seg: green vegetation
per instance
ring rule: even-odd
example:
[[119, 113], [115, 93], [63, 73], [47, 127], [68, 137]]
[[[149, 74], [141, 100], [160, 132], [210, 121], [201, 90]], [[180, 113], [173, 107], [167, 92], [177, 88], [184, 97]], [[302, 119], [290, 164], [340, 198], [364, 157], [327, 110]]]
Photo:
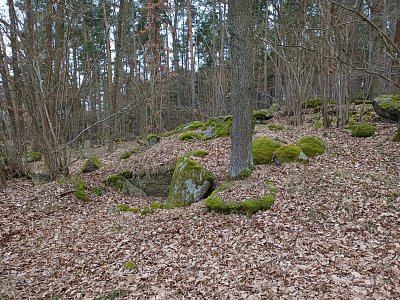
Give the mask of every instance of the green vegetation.
[[89, 200], [89, 197], [86, 191], [88, 189], [84, 180], [80, 178], [72, 178], [64, 176], [58, 179], [57, 182], [62, 185], [65, 184], [70, 184], [74, 186], [75, 190], [74, 195], [76, 198], [85, 202]]
[[255, 165], [264, 164], [268, 164], [272, 163], [272, 156], [274, 151], [279, 148], [282, 144], [275, 140], [270, 138], [264, 137], [263, 138], [259, 138], [254, 140], [252, 144], [252, 149], [253, 161]]
[[132, 149], [131, 149], [127, 151], [120, 156], [120, 159], [127, 159], [133, 155], [133, 154], [137, 153], [138, 149], [139, 148], [134, 148]]
[[131, 269], [129, 270], [135, 269], [137, 268], [137, 264], [135, 262], [131, 261], [128, 261], [124, 263], [124, 267], [127, 269]]
[[281, 163], [302, 162], [306, 161], [301, 156], [302, 152], [303, 154], [302, 149], [297, 146], [293, 144], [287, 144], [289, 145], [284, 145], [280, 147], [273, 152], [273, 156]]
[[118, 290], [114, 291], [106, 296], [99, 296], [94, 299], [96, 300], [115, 300], [119, 298], [127, 296], [129, 293], [128, 291], [124, 290]]
[[101, 168], [102, 165], [99, 159], [95, 157], [92, 157], [87, 160], [86, 161], [82, 167], [81, 172], [83, 173], [87, 173], [92, 172]]
[[318, 137], [302, 137], [297, 143], [298, 147], [303, 151], [306, 156], [311, 158], [316, 156], [321, 155], [325, 152], [325, 145], [322, 139]]
[[93, 187], [91, 190], [91, 193], [96, 196], [102, 196], [104, 194], [104, 190], [101, 188], [97, 187]]
[[119, 191], [123, 191], [122, 190], [124, 186], [124, 177], [118, 174], [116, 175], [112, 175], [107, 178], [104, 180], [103, 181], [106, 185], [110, 186]]
[[318, 98], [314, 98], [306, 101], [303, 105], [304, 108], [311, 108], [319, 110], [321, 108], [322, 104], [322, 99]]
[[256, 212], [269, 209], [273, 204], [275, 200], [275, 194], [276, 190], [272, 183], [268, 182], [267, 184], [269, 187], [270, 192], [265, 194], [264, 196], [258, 199], [249, 199], [241, 201], [229, 202], [225, 202], [223, 198], [219, 194], [225, 190], [233, 184], [233, 182], [229, 182], [222, 185], [213, 192], [205, 201], [206, 208], [210, 211], [214, 211], [227, 214], [233, 213], [246, 214], [250, 216], [256, 213]]
[[171, 182], [170, 190], [167, 201], [169, 203], [175, 204], [183, 201], [184, 202], [190, 204], [197, 200], [195, 198], [199, 187], [204, 186], [208, 182], [212, 184], [215, 179], [214, 175], [210, 172], [206, 170], [197, 162], [184, 156], [178, 159], [176, 165]]
[[271, 112], [272, 111], [266, 110], [260, 110], [258, 111], [254, 111], [253, 114], [253, 119], [255, 122], [262, 123], [272, 118], [273, 116]]
[[200, 149], [198, 150], [197, 150], [190, 152], [187, 154], [188, 156], [199, 157], [204, 157], [208, 155], [210, 153], [204, 150]]
[[204, 123], [200, 121], [197, 120], [192, 122], [180, 125], [170, 132], [169, 134], [174, 134], [181, 133], [189, 131], [193, 131], [199, 129], [201, 129], [204, 125]]
[[[214, 117], [210, 118], [203, 124], [202, 128], [205, 139], [212, 139], [222, 137], [226, 137], [230, 135], [231, 131], [232, 121], [233, 117], [231, 116], [223, 116], [219, 117]], [[211, 129], [212, 130], [212, 134], [207, 133], [207, 131]]]
[[366, 104], [370, 105], [372, 104], [372, 100], [354, 99], [356, 100], [352, 100], [351, 103], [353, 103], [355, 105], [359, 105]]
[[284, 126], [277, 124], [270, 124], [267, 126], [269, 130], [274, 131], [279, 131], [284, 129]]
[[42, 159], [43, 155], [41, 152], [33, 151], [28, 151], [24, 153], [23, 156], [29, 162], [33, 162], [40, 161]]
[[400, 128], [399, 126], [395, 135], [394, 134], [392, 141], [395, 142], [400, 142]]
[[183, 132], [183, 133], [179, 135], [179, 140], [186, 141], [190, 141], [194, 139], [201, 140], [205, 139], [204, 135], [202, 133], [194, 131], [186, 131], [188, 132]]
[[153, 142], [158, 143], [160, 141], [161, 137], [159, 135], [155, 134], [150, 134], [148, 135], [147, 135], [145, 139], [146, 141], [151, 143], [151, 142], [155, 141]]
[[358, 123], [360, 124], [355, 124], [350, 126], [352, 136], [359, 137], [369, 137], [374, 135], [376, 130], [376, 126], [372, 124], [364, 123]]

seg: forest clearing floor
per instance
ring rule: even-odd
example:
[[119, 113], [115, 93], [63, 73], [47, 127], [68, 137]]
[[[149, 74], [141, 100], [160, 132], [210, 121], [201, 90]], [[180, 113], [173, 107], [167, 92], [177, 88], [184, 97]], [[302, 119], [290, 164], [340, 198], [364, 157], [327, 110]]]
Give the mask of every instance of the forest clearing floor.
[[[277, 186], [276, 200], [272, 209], [255, 214], [252, 218], [241, 215], [224, 215], [208, 212], [203, 201], [184, 208], [161, 210], [144, 216], [131, 213], [113, 212], [112, 208], [119, 204], [143, 207], [155, 199], [129, 197], [110, 190], [101, 196], [93, 197], [87, 202], [80, 201], [56, 182], [35, 186], [28, 180], [16, 179], [8, 182], [6, 193], [0, 194], [0, 299], [258, 299], [400, 299], [400, 146], [391, 141], [397, 126], [377, 121], [377, 134], [369, 138], [355, 138], [345, 129], [327, 129], [323, 138], [327, 144], [326, 154], [310, 160], [309, 164], [269, 165], [258, 166], [251, 176], [254, 180], [269, 179]], [[123, 169], [150, 170], [175, 160], [178, 156], [197, 149], [208, 150], [209, 156], [195, 159], [216, 175], [219, 184], [226, 179], [229, 170], [230, 138], [205, 141], [182, 142], [171, 136], [125, 160], [118, 159], [121, 154], [132, 146], [128, 142], [111, 155], [99, 156], [104, 165], [100, 170], [87, 174], [78, 174], [84, 160], [76, 161], [72, 169], [72, 176], [79, 176], [86, 181], [89, 188], [102, 185], [100, 180]], [[278, 132], [269, 131], [266, 125], [257, 125], [254, 135], [275, 137], [284, 142], [294, 143], [304, 135], [321, 135], [322, 131], [306, 127], [288, 128]], [[254, 193], [252, 184], [248, 192], [243, 184], [237, 192], [245, 197]]]

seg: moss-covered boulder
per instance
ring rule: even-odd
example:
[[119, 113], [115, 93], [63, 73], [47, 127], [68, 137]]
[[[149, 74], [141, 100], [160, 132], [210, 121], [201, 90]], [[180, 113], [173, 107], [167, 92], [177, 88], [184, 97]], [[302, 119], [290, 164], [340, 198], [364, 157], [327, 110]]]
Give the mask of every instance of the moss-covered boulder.
[[197, 202], [209, 194], [213, 186], [215, 178], [213, 174], [205, 169], [197, 162], [186, 157], [180, 157], [176, 164], [171, 183], [168, 199], [168, 203], [192, 203]]
[[126, 195], [136, 197], [145, 197], [146, 193], [137, 186], [135, 185], [130, 181], [133, 177], [133, 175], [131, 171], [125, 170], [115, 175], [111, 175], [102, 182], [109, 186], [118, 191]]
[[24, 153], [24, 158], [25, 158], [27, 162], [33, 162], [40, 161], [42, 159], [43, 155], [41, 152], [35, 151], [26, 151], [28, 152]]
[[253, 112], [253, 119], [255, 123], [260, 123], [262, 124], [269, 120], [273, 118], [273, 115], [271, 111], [269, 110], [259, 110]]
[[248, 199], [241, 201], [230, 201], [230, 199], [224, 199], [224, 191], [228, 188], [235, 184], [235, 181], [232, 182], [229, 182], [222, 185], [213, 192], [205, 201], [205, 205], [209, 211], [214, 211], [227, 214], [234, 213], [252, 215], [257, 212], [271, 208], [275, 200], [275, 193], [276, 191], [274, 185], [270, 182], [266, 182], [264, 189], [265, 191], [263, 196], [257, 199]]
[[213, 139], [217, 138], [230, 136], [231, 132], [232, 122], [232, 116], [222, 116], [220, 117], [213, 117], [208, 119], [203, 125], [201, 129], [202, 129], [202, 133], [204, 137], [204, 139]]
[[282, 144], [275, 140], [271, 138], [265, 137], [261, 137], [263, 138], [258, 138], [253, 141], [252, 144], [252, 151], [253, 161], [255, 165], [264, 164], [271, 164], [272, 162], [272, 158], [273, 152], [277, 149], [282, 146]]
[[167, 197], [169, 193], [170, 189], [171, 182], [174, 170], [174, 166], [164, 166], [153, 170], [150, 172], [145, 172], [137, 174], [130, 179], [129, 180], [136, 186], [146, 193], [147, 196], [162, 197]]
[[97, 170], [100, 169], [102, 165], [99, 159], [95, 157], [90, 157], [92, 158], [87, 159], [82, 168], [81, 172], [84, 173], [89, 173]]
[[383, 96], [376, 97], [373, 101], [372, 103], [375, 110], [377, 114], [383, 118], [392, 120], [400, 123], [400, 95], [381, 95]]
[[203, 127], [204, 125], [204, 123], [200, 121], [197, 120], [195, 121], [181, 125], [176, 128], [172, 131], [169, 133], [173, 134], [177, 134], [182, 133], [189, 131], [194, 131]]
[[134, 149], [130, 149], [125, 152], [124, 153], [120, 155], [120, 159], [127, 159], [129, 158], [134, 154], [138, 152], [138, 148], [132, 148]]
[[276, 149], [273, 153], [273, 160], [278, 164], [297, 162], [307, 162], [308, 158], [304, 153], [301, 148], [296, 145], [292, 144], [287, 144], [289, 145], [284, 145]]
[[321, 155], [325, 152], [325, 145], [323, 141], [320, 137], [315, 137], [307, 136], [309, 137], [304, 137], [300, 139], [297, 143], [297, 145], [304, 153], [307, 157], [311, 158], [316, 156]]
[[372, 124], [366, 123], [359, 123], [350, 126], [351, 131], [351, 135], [355, 137], [370, 137], [374, 135], [376, 130], [376, 126]]
[[159, 135], [154, 134], [151, 134], [147, 135], [145, 139], [148, 145], [152, 145], [156, 144], [160, 142], [161, 138]]
[[284, 126], [277, 124], [270, 124], [267, 126], [269, 130], [274, 131], [280, 131], [284, 129]]

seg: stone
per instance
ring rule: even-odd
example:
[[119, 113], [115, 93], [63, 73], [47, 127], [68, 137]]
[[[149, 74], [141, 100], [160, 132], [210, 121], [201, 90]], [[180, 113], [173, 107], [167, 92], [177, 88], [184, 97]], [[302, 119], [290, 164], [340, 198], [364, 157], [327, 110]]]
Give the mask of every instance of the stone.
[[134, 197], [145, 197], [147, 196], [145, 192], [141, 189], [129, 181], [128, 179], [124, 178], [123, 181], [124, 184], [123, 185], [121, 192], [126, 195]]
[[384, 95], [375, 98], [372, 103], [375, 110], [377, 114], [383, 118], [391, 120], [400, 123], [400, 95]]
[[47, 183], [51, 181], [51, 177], [50, 174], [46, 173], [31, 173], [30, 176], [31, 180], [34, 185], [39, 185]]
[[82, 168], [82, 173], [89, 173], [97, 170], [101, 168], [101, 163], [97, 158], [93, 157], [91, 157], [85, 162]]
[[169, 193], [173, 172], [173, 168], [166, 168], [160, 169], [149, 174], [142, 174], [136, 175], [134, 179], [131, 179], [131, 182], [145, 192], [148, 196], [161, 197], [167, 197]]
[[186, 203], [188, 204], [200, 201], [208, 195], [213, 187], [215, 178], [213, 174], [205, 169], [197, 162], [186, 157], [181, 157], [177, 161], [173, 175], [170, 189], [168, 197], [168, 203]]

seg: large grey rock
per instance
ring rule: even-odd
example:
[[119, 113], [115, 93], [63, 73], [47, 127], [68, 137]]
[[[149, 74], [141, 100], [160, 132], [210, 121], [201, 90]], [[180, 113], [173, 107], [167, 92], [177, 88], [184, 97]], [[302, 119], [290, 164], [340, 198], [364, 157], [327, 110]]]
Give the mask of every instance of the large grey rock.
[[127, 179], [125, 177], [123, 180], [124, 183], [121, 192], [127, 195], [134, 197], [145, 197], [147, 196], [145, 192], [138, 187], [136, 186]]
[[210, 192], [213, 186], [215, 178], [214, 175], [205, 169], [195, 161], [185, 157], [181, 157], [177, 161], [172, 179], [171, 185], [168, 197], [168, 202], [173, 203], [190, 203], [197, 202], [207, 196]]
[[131, 182], [145, 192], [148, 196], [163, 197], [167, 197], [169, 192], [173, 173], [173, 168], [167, 167], [152, 172], [148, 174], [140, 174], [135, 176], [131, 181]]
[[395, 121], [400, 123], [400, 95], [384, 95], [375, 98], [372, 103], [375, 110], [377, 114], [383, 118]]
[[101, 168], [101, 163], [97, 158], [91, 157], [85, 162], [82, 168], [82, 173], [89, 173], [97, 170]]

